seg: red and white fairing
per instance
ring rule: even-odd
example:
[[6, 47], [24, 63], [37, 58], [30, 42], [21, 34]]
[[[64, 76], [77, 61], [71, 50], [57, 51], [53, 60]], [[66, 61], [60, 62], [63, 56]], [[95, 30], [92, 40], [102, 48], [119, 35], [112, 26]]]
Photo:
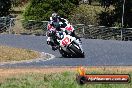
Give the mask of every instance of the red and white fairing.
[[66, 24], [68, 25], [64, 28], [68, 31], [73, 32], [75, 30], [73, 26], [69, 24]]
[[65, 35], [67, 34], [63, 32], [64, 37], [63, 38], [62, 40], [57, 40], [60, 42], [60, 46], [63, 47], [64, 47], [68, 46], [71, 42], [75, 40], [75, 39], [76, 38], [69, 35]]

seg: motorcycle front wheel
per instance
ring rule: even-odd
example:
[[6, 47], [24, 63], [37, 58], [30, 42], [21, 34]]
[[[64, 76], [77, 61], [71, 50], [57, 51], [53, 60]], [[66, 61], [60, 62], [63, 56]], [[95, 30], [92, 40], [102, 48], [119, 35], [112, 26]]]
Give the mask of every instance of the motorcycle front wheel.
[[60, 47], [59, 51], [62, 56], [63, 57], [68, 58], [72, 57], [72, 55], [68, 53], [61, 48]]
[[85, 57], [84, 52], [81, 51], [81, 49], [79, 49], [73, 44], [69, 47], [71, 50], [72, 51], [75, 53], [76, 53], [77, 57], [81, 57], [84, 58]]

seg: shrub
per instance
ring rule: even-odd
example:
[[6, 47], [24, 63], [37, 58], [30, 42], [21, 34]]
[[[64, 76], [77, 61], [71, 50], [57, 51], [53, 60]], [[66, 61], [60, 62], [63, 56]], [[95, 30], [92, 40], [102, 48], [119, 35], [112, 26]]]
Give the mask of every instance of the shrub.
[[76, 23], [81, 24], [89, 25], [88, 24], [92, 25], [90, 24], [94, 25], [98, 25], [99, 19], [99, 15], [97, 15], [103, 11], [101, 10], [105, 10], [103, 8], [99, 6], [85, 5], [81, 4], [83, 5], [81, 5], [75, 9], [74, 10], [71, 14], [72, 14], [70, 18], [70, 21], [74, 24], [78, 24]]
[[76, 2], [79, 0], [31, 0], [30, 4], [29, 5], [24, 12], [24, 14], [23, 14], [25, 19], [28, 20], [38, 20], [36, 21], [48, 20], [51, 15], [53, 12], [57, 12], [59, 14], [63, 17], [68, 17], [69, 14], [73, 9], [76, 5], [78, 5], [79, 2]]

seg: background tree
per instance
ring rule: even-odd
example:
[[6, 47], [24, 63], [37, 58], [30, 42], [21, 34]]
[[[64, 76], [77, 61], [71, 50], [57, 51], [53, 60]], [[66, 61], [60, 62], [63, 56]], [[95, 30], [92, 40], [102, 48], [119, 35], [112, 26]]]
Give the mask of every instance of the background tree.
[[0, 17], [3, 16], [7, 16], [9, 14], [9, 10], [11, 7], [11, 1], [9, 0], [0, 0]]
[[[112, 10], [109, 8], [106, 9], [108, 10], [101, 12], [103, 13], [99, 14], [100, 18], [101, 22], [100, 20], [100, 25], [111, 26], [121, 26], [122, 18], [122, 12], [124, 0], [110, 0], [109, 3], [110, 4], [112, 5], [114, 9]], [[132, 0], [125, 0], [125, 6], [124, 21], [124, 27], [132, 27], [132, 22], [131, 24], [132, 16]]]
[[19, 7], [20, 5], [20, 7], [25, 5], [29, 0], [11, 0], [13, 8], [14, 7]]
[[[132, 19], [132, 0], [125, 0], [125, 7], [124, 12], [125, 10], [124, 15], [124, 27], [132, 27], [132, 21], [131, 23]], [[115, 18], [117, 23], [120, 24], [121, 24], [122, 14], [123, 9], [122, 11], [123, 7], [124, 0], [114, 0], [116, 1], [113, 0], [113, 4], [115, 7], [114, 13], [115, 11], [114, 18]]]
[[49, 20], [49, 18], [53, 12], [57, 12], [60, 16], [64, 17], [68, 17], [70, 13], [74, 8], [75, 7], [78, 5], [79, 5], [79, 1], [77, 0], [31, 0], [30, 4], [29, 5], [26, 9], [24, 13], [24, 17], [26, 20], [30, 20], [29, 19], [41, 21], [42, 20]]
[[101, 7], [99, 6], [95, 6], [84, 4], [80, 4], [82, 5], [78, 5], [80, 6], [78, 7], [72, 11], [71, 16], [70, 14], [70, 19], [71, 23], [75, 24], [79, 24], [92, 25], [98, 25], [99, 21], [100, 21], [99, 16], [100, 15], [97, 15], [102, 13], [100, 12], [105, 10]]

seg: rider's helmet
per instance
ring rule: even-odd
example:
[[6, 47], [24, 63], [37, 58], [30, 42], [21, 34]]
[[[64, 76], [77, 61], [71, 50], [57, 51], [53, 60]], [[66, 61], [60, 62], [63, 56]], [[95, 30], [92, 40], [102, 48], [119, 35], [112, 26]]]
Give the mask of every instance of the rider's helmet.
[[53, 13], [52, 15], [52, 19], [55, 23], [56, 21], [57, 23], [58, 15], [57, 13]]

